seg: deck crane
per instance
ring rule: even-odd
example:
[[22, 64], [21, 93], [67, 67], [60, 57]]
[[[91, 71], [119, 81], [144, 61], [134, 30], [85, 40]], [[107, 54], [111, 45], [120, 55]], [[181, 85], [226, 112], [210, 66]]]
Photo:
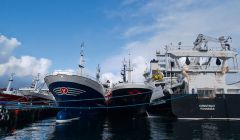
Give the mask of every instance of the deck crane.
[[[193, 44], [194, 44], [194, 48], [192, 48], [200, 51], [207, 51], [208, 49], [207, 43], [210, 41], [220, 43], [223, 50], [230, 50], [230, 44], [228, 44], [228, 40], [231, 39], [229, 40], [233, 39], [229, 36], [222, 36], [218, 38], [215, 38], [203, 35], [204, 34], [199, 34], [197, 38]], [[203, 48], [202, 46], [203, 44]]]

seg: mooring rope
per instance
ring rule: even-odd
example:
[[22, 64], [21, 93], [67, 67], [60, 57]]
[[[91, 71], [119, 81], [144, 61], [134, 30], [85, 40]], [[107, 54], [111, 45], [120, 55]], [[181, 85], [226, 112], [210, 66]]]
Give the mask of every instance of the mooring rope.
[[40, 109], [48, 108], [63, 109], [80, 109], [84, 110], [99, 109], [105, 109], [120, 108], [133, 107], [138, 106], [149, 105], [149, 103], [141, 103], [137, 104], [132, 104], [117, 106], [107, 106], [109, 105], [105, 106], [104, 105], [102, 106], [90, 106], [82, 107], [84, 106], [78, 107], [70, 107], [58, 106], [54, 106], [38, 105], [40, 106], [36, 105], [32, 105], [20, 106], [6, 106], [6, 109], [38, 109], [42, 108]]
[[[22, 102], [12, 101], [8, 102], [10, 101], [0, 101], [0, 104], [6, 103], [7, 104], [17, 104], [21, 103], [22, 104], [37, 103], [45, 102], [46, 103], [52, 103], [67, 102], [79, 102], [84, 101], [99, 100], [105, 100], [103, 101], [107, 100], [103, 97], [101, 98], [94, 98], [84, 99], [72, 100], [56, 101], [50, 101], [46, 100], [36, 101]], [[142, 95], [144, 94], [148, 94], [152, 93], [151, 91], [149, 92], [144, 92], [140, 94], [132, 94], [128, 95], [116, 96], [110, 97], [111, 99], [120, 98], [132, 96]]]
[[[72, 107], [64, 106], [48, 105], [36, 105], [30, 104], [32, 105], [24, 104], [19, 104], [12, 106], [6, 106], [7, 109], [41, 109], [39, 108], [43, 109], [46, 108], [63, 109], [80, 109], [84, 110], [99, 109], [105, 109], [122, 108], [138, 106], [148, 105], [151, 103], [147, 103], [145, 102], [143, 103], [131, 104], [115, 106], [104, 105], [100, 106], [86, 106]], [[183, 98], [190, 95], [191, 94], [187, 94], [177, 97], [164, 100], [164, 101], [177, 100], [181, 98]], [[125, 95], [123, 96], [116, 96], [117, 98], [122, 97], [126, 96]], [[72, 100], [69, 100], [70, 103]], [[78, 101], [77, 100], [74, 100], [74, 101]], [[82, 100], [78, 100], [79, 101], [81, 101]], [[98, 99], [100, 98], [95, 98]], [[131, 96], [133, 96], [132, 94]], [[93, 100], [92, 98], [91, 100]]]

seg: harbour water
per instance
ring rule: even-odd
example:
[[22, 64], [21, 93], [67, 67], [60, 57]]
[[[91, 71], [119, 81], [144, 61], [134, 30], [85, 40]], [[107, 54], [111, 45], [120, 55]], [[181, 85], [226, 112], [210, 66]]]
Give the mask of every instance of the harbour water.
[[198, 139], [210, 140], [217, 139], [215, 140], [228, 139], [240, 139], [240, 135], [239, 131], [240, 125], [240, 121], [206, 120], [183, 120], [169, 119], [157, 117], [152, 117], [129, 119], [123, 119], [122, 120], [120, 116], [119, 119], [101, 119], [97, 118], [93, 119], [83, 119], [77, 120], [67, 123], [60, 124], [55, 122], [55, 118], [51, 118], [39, 121], [29, 124], [21, 124], [10, 126], [0, 127], [0, 139], [7, 140], [26, 140], [30, 139], [51, 140], [79, 139], [88, 140], [148, 140], [171, 139], [175, 139], [184, 140], [191, 139], [200, 140]]

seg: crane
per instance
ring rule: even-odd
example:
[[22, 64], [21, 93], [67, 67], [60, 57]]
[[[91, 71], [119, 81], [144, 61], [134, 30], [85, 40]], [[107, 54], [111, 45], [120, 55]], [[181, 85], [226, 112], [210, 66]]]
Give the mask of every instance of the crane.
[[[193, 44], [194, 44], [194, 48], [193, 49], [204, 51], [204, 50], [207, 51], [208, 49], [207, 43], [210, 41], [220, 43], [223, 50], [230, 50], [230, 44], [228, 44], [228, 40], [231, 39], [229, 40], [233, 39], [229, 36], [222, 36], [218, 38], [215, 38], [203, 35], [204, 34], [199, 34], [197, 38]], [[203, 48], [202, 46], [203, 44]]]

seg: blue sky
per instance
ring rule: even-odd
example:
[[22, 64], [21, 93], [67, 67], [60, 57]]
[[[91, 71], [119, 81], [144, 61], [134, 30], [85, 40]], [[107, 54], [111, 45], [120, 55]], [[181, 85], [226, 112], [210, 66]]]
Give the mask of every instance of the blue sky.
[[103, 78], [108, 79], [119, 79], [119, 73], [123, 57], [126, 57], [130, 49], [135, 69], [134, 78], [141, 81], [142, 73], [146, 66], [146, 62], [153, 58], [156, 50], [161, 50], [164, 45], [181, 41], [186, 45], [191, 45], [199, 33], [202, 33], [210, 36], [217, 37], [224, 35], [231, 35], [233, 39], [233, 44], [235, 48], [239, 47], [240, 29], [239, 25], [240, 21], [239, 14], [240, 1], [236, 0], [231, 1], [219, 0], [198, 0], [200, 1], [187, 0], [90, 0], [0, 0], [0, 32], [2, 39], [0, 42], [0, 50], [7, 53], [0, 53], [0, 84], [5, 85], [7, 77], [11, 72], [16, 72], [16, 79], [23, 79], [27, 83], [32, 75], [36, 75], [39, 71], [44, 74], [60, 69], [76, 69], [79, 62], [79, 54], [81, 41], [85, 41], [85, 56], [87, 69], [90, 73], [94, 73], [97, 64], [101, 64]]
[[38, 58], [43, 57], [50, 59], [53, 63], [51, 70], [56, 68], [61, 69], [68, 68], [72, 68], [78, 64], [79, 52], [81, 42], [84, 41], [86, 45], [86, 56], [96, 60], [90, 62], [96, 64], [101, 62], [95, 61], [97, 60], [106, 58], [104, 54], [102, 55], [98, 53], [103, 49], [106, 51], [116, 53], [122, 41], [112, 32], [115, 20], [107, 17], [107, 9], [111, 10], [112, 8], [116, 7], [118, 3], [110, 0], [104, 2], [84, 0], [77, 1], [59, 0], [41, 0], [37, 1], [27, 0], [19, 1], [9, 0], [1, 1], [0, 9], [1, 9], [0, 15], [1, 19], [0, 30], [3, 35], [16, 38], [23, 44], [17, 50], [13, 52], [15, 56], [19, 57], [22, 55], [30, 55]]

